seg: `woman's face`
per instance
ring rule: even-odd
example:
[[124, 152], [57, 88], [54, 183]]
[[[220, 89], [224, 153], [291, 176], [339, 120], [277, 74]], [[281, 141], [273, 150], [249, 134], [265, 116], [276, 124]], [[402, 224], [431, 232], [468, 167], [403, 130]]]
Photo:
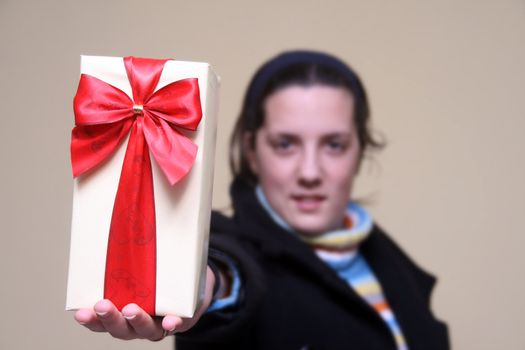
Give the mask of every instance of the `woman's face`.
[[263, 126], [256, 131], [255, 148], [248, 148], [247, 156], [251, 168], [258, 177], [261, 186], [272, 208], [294, 229], [305, 234], [314, 235], [338, 228], [342, 225], [345, 209], [352, 186], [353, 180], [358, 168], [361, 154], [353, 116], [354, 102], [352, 95], [344, 88], [321, 85], [305, 86], [293, 85], [281, 89], [267, 97], [264, 103], [265, 120]]

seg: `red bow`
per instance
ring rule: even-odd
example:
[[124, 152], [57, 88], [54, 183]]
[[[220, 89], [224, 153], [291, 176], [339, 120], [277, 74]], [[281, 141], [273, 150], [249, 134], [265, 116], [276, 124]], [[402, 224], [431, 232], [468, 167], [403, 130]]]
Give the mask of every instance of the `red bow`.
[[106, 298], [111, 299], [119, 309], [131, 302], [137, 303], [149, 314], [154, 315], [155, 305], [156, 258], [156, 239], [153, 185], [149, 155], [150, 150], [169, 182], [173, 185], [188, 173], [196, 157], [197, 145], [173, 127], [195, 131], [202, 117], [197, 79], [186, 79], [174, 82], [154, 92], [159, 80], [166, 61], [131, 57], [125, 57], [124, 62], [133, 93], [133, 101], [124, 92], [92, 76], [82, 74], [74, 103], [76, 125], [72, 131], [71, 154], [73, 175], [77, 177], [101, 163], [115, 151], [131, 130], [113, 210], [109, 238], [104, 292]]

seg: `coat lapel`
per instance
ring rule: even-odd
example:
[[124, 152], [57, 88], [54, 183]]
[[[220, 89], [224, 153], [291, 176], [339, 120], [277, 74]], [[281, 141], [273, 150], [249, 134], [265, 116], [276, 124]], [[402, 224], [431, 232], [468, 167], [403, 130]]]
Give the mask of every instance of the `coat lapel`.
[[410, 349], [442, 349], [442, 345], [431, 341], [445, 337], [437, 337], [434, 333], [446, 327], [435, 319], [430, 310], [430, 294], [436, 278], [423, 271], [410, 260], [393, 241], [376, 226], [368, 239], [362, 244], [361, 251], [380, 283], [386, 298], [399, 324]]

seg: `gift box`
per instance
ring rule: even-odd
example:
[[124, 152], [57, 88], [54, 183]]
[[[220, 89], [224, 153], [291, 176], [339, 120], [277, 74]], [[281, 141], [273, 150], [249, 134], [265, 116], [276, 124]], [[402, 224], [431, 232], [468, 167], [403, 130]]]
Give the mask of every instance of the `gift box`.
[[66, 309], [92, 308], [95, 303], [104, 298], [110, 299], [120, 308], [131, 302], [137, 303], [152, 315], [174, 314], [184, 317], [191, 317], [202, 300], [204, 289], [210, 217], [219, 81], [208, 63], [134, 58], [82, 56], [80, 83], [74, 103], [75, 113], [75, 126], [72, 133], [71, 152], [74, 180], [71, 240]]

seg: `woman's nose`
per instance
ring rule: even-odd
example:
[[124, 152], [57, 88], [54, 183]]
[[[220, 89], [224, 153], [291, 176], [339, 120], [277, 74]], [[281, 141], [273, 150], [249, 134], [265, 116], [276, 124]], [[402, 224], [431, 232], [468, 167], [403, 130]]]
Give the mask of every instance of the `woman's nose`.
[[315, 150], [305, 150], [302, 157], [300, 162], [299, 169], [298, 179], [301, 185], [309, 187], [315, 187], [321, 183], [321, 167], [320, 160]]

